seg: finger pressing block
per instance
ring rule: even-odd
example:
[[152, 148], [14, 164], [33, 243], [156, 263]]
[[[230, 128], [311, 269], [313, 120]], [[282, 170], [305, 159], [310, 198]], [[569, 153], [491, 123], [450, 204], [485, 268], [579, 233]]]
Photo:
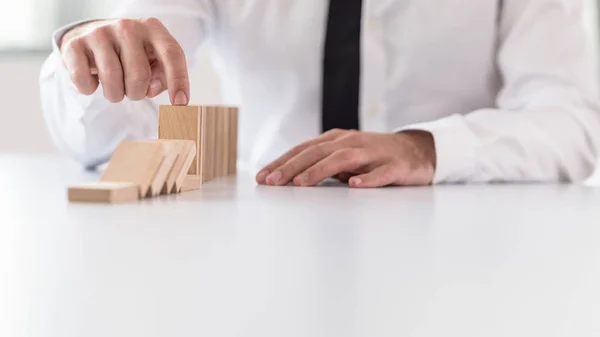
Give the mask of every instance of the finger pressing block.
[[69, 186], [68, 190], [68, 199], [70, 202], [93, 203], [119, 203], [132, 202], [138, 200], [139, 194], [137, 185], [133, 183], [123, 182], [96, 182], [92, 183]]

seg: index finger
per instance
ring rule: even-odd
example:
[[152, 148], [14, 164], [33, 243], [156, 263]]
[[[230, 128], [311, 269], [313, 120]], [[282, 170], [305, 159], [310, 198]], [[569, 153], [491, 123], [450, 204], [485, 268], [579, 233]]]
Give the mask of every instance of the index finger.
[[314, 145], [328, 141], [332, 140], [338, 137], [342, 131], [334, 131], [332, 130], [321, 135], [316, 138], [310, 140], [302, 143], [296, 146], [272, 162], [266, 166], [258, 173], [256, 177], [257, 183], [261, 184], [265, 184], [267, 176], [274, 171], [305, 150]]
[[155, 51], [157, 57], [163, 66], [166, 76], [167, 84], [170, 100], [173, 105], [188, 105], [190, 96], [190, 87], [187, 63], [184, 51], [180, 45], [172, 35], [167, 30], [161, 23], [158, 28], [153, 30], [151, 33], [150, 41]]

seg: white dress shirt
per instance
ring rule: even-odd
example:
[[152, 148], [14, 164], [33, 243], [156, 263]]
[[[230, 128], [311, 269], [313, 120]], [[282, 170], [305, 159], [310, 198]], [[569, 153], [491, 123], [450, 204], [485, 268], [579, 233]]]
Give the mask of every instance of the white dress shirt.
[[[364, 0], [363, 19], [360, 113], [361, 129], [365, 131], [388, 132], [405, 129], [430, 130], [435, 140], [438, 163], [433, 183], [579, 180], [587, 178], [593, 171], [600, 148], [600, 113], [597, 78], [593, 49], [583, 25], [583, 0]], [[240, 160], [258, 168], [299, 143], [320, 134], [322, 60], [328, 3], [321, 0], [135, 0], [122, 8], [115, 17], [158, 17], [183, 46], [191, 65], [200, 46], [210, 47], [223, 82], [226, 102], [240, 106]], [[53, 138], [59, 148], [87, 167], [106, 162], [117, 144], [123, 140], [156, 138], [157, 133], [157, 104], [166, 102], [165, 97], [137, 102], [127, 100], [113, 105], [104, 98], [101, 88], [91, 97], [78, 95], [56, 47], [41, 72], [41, 89], [44, 115]], [[64, 29], [57, 32], [53, 38], [58, 39]]]

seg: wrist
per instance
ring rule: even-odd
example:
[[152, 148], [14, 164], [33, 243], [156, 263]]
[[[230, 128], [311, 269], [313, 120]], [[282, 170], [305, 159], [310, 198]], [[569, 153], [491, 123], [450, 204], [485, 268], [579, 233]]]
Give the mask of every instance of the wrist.
[[434, 137], [430, 132], [421, 130], [405, 130], [396, 134], [401, 137], [410, 144], [410, 147], [425, 167], [435, 172], [437, 164], [437, 160]]

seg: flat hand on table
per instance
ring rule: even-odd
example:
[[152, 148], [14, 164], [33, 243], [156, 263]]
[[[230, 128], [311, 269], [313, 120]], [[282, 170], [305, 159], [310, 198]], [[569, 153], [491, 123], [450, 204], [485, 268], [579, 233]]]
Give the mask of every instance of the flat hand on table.
[[257, 174], [256, 179], [259, 184], [275, 186], [287, 185], [291, 182], [298, 186], [314, 186], [326, 179], [332, 177], [348, 183], [351, 187], [368, 188], [392, 185], [427, 185], [432, 183], [435, 169], [435, 149], [432, 134], [422, 131], [409, 131], [390, 134], [340, 130], [331, 130], [316, 138], [298, 145], [267, 166]]

